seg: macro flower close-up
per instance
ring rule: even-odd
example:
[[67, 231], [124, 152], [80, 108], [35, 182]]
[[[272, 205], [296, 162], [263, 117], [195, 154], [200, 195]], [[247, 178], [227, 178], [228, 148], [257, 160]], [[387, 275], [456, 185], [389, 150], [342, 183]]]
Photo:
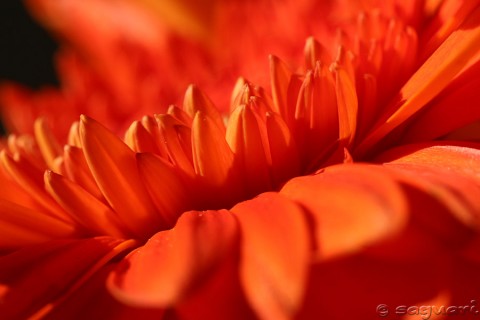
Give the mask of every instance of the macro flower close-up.
[[35, 89], [7, 80], [0, 82], [0, 116], [6, 132], [0, 143], [0, 319], [361, 319], [474, 319], [480, 316], [480, 98], [480, 2], [476, 0], [258, 0], [177, 0], [26, 0], [26, 8], [60, 43], [55, 59], [60, 84]]

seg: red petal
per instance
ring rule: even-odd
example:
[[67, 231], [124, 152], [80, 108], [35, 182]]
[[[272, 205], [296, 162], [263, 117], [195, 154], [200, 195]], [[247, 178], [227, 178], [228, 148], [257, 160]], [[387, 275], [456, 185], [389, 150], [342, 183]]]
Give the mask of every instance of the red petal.
[[314, 222], [315, 242], [318, 247], [319, 258], [326, 259], [353, 252], [393, 236], [404, 227], [407, 219], [406, 204], [399, 186], [380, 168], [372, 166], [355, 164], [353, 165], [342, 165], [331, 167], [316, 175], [296, 178], [288, 182], [281, 191], [281, 193], [296, 201], [309, 211]]
[[109, 290], [120, 300], [127, 304], [137, 306], [166, 307], [174, 305], [183, 299], [208, 276], [209, 272], [213, 270], [236, 241], [237, 231], [236, 221], [230, 213], [226, 210], [201, 212], [191, 211], [182, 215], [173, 229], [157, 233], [144, 246], [127, 256], [111, 276], [108, 281]]
[[40, 315], [48, 311], [58, 299], [64, 299], [71, 293], [94, 272], [112, 258], [132, 245], [107, 237], [100, 237], [91, 239], [77, 240], [54, 241], [35, 246], [28, 247], [6, 256], [0, 258], [0, 300], [0, 313], [4, 319], [24, 319], [36, 312]]
[[237, 205], [230, 211], [234, 212], [240, 223], [242, 235], [241, 248], [240, 277], [247, 297], [252, 307], [262, 319], [291, 319], [299, 309], [303, 296], [306, 283], [310, 257], [309, 233], [304, 214], [300, 207], [281, 195], [274, 193], [265, 193], [254, 199]]
[[70, 224], [49, 215], [26, 208], [2, 199], [0, 199], [0, 250], [16, 248], [60, 238], [69, 238], [79, 236], [77, 229], [74, 224]]
[[47, 319], [74, 319], [78, 320], [89, 319], [114, 320], [129, 320], [133, 319], [152, 320], [159, 320], [163, 319], [164, 310], [160, 309], [144, 308], [136, 308], [125, 305], [114, 298], [107, 289], [105, 285], [108, 275], [117, 264], [109, 264], [95, 274], [83, 285], [64, 301], [63, 301], [48, 314]]

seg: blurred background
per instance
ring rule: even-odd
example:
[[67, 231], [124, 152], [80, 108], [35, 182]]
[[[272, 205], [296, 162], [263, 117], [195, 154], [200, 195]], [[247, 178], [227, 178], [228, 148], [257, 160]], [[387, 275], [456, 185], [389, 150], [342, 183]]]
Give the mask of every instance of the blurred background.
[[[57, 81], [53, 65], [53, 54], [57, 46], [55, 42], [46, 31], [41, 28], [30, 16], [20, 0], [0, 0], [0, 83], [6, 80], [18, 82], [32, 88], [38, 88], [46, 84], [56, 84]], [[3, 134], [3, 128], [0, 129]]]

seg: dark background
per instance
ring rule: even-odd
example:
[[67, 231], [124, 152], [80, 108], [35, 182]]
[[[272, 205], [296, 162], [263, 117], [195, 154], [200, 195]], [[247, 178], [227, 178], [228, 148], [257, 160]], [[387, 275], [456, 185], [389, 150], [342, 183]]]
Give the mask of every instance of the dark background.
[[[32, 88], [38, 88], [46, 84], [57, 84], [57, 80], [53, 65], [53, 54], [57, 46], [55, 42], [48, 34], [48, 33], [37, 24], [25, 9], [21, 0], [0, 0], [0, 83], [6, 80], [14, 81], [25, 85]], [[0, 117], [0, 136], [5, 134]]]

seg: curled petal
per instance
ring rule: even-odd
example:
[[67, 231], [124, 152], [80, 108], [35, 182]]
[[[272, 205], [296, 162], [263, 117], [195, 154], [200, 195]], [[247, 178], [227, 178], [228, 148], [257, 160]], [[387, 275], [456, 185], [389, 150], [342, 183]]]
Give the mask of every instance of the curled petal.
[[305, 288], [310, 259], [310, 249], [309, 234], [304, 213], [300, 207], [285, 197], [276, 193], [265, 193], [254, 199], [238, 204], [231, 210], [235, 215], [240, 223], [241, 231], [241, 254], [240, 271], [241, 281], [248, 300], [253, 308], [262, 319], [291, 319], [299, 309]]
[[402, 230], [407, 220], [407, 212], [406, 203], [399, 186], [387, 175], [385, 170], [373, 166], [352, 164], [330, 167], [315, 175], [296, 178], [288, 182], [280, 192], [307, 209], [313, 219], [314, 225], [315, 244], [318, 251], [318, 258], [323, 260], [357, 251], [390, 237]]
[[126, 304], [135, 306], [168, 307], [180, 302], [208, 276], [210, 271], [214, 270], [223, 257], [235, 244], [237, 235], [237, 226], [234, 218], [227, 210], [201, 212], [193, 211], [183, 214], [173, 229], [157, 233], [141, 248], [129, 254], [108, 279], [108, 286], [113, 295]]

